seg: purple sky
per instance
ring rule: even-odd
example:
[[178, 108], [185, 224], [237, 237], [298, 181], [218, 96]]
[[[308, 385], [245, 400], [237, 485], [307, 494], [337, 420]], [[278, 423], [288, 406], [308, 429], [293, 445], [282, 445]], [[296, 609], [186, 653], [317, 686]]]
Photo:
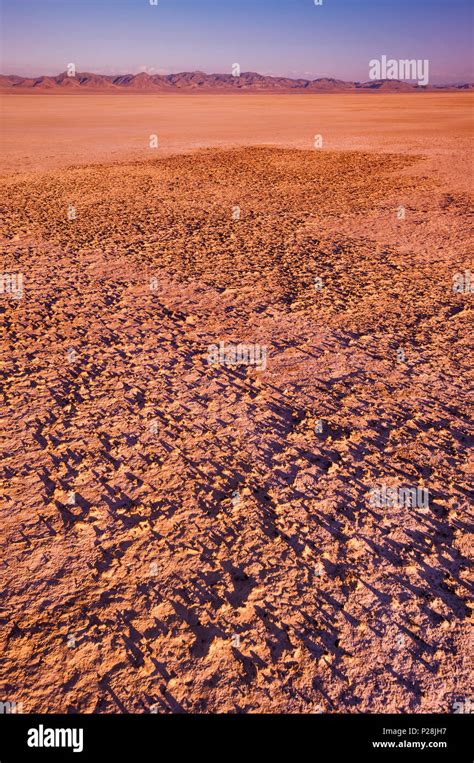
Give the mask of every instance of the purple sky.
[[151, 6], [149, 0], [3, 0], [2, 49], [1, 72], [26, 75], [59, 74], [72, 61], [78, 70], [117, 74], [144, 70], [155, 73], [199, 70], [230, 73], [233, 62], [238, 62], [242, 70], [295, 77], [334, 76], [341, 79], [368, 80], [369, 60], [383, 56], [399, 59], [429, 59], [431, 84], [473, 81], [473, 16], [471, 0], [323, 0], [323, 6], [315, 6], [314, 0], [158, 0], [158, 6]]

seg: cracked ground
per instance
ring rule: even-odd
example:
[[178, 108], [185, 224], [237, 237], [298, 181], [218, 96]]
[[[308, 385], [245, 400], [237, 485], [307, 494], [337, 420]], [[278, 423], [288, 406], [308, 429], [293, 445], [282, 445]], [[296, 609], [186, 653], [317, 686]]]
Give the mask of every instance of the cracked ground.
[[[417, 156], [266, 148], [204, 151], [154, 160], [84, 166], [3, 178], [2, 270], [24, 276], [24, 295], [1, 294], [4, 435], [2, 439], [2, 574], [4, 593], [0, 621], [2, 695], [23, 701], [24, 712], [452, 712], [453, 704], [469, 697], [468, 458], [469, 310], [472, 294], [453, 291], [453, 276], [472, 267], [466, 253], [472, 205], [468, 193], [447, 190]], [[268, 349], [266, 370], [208, 364], [207, 347], [219, 342], [260, 344]], [[369, 491], [383, 485], [428, 488], [428, 508], [372, 506]]]

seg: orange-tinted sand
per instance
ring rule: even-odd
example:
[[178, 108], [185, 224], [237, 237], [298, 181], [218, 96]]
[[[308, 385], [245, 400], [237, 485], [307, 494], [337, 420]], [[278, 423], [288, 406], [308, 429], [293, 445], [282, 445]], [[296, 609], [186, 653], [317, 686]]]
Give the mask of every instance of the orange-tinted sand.
[[[0, 623], [5, 694], [23, 702], [24, 712], [451, 712], [470, 697], [468, 563], [469, 320], [473, 293], [453, 290], [453, 277], [472, 269], [469, 94], [404, 96], [80, 96], [19, 96], [6, 99], [8, 159], [4, 161], [1, 272], [23, 274], [23, 296], [1, 293], [3, 392], [7, 431], [2, 443], [2, 572], [8, 594]], [[260, 344], [269, 352], [265, 370], [208, 364], [208, 347], [219, 342]], [[428, 489], [429, 506], [377, 506], [369, 501], [370, 491], [381, 486]], [[159, 134], [160, 149], [147, 148], [151, 133]], [[324, 149], [312, 149], [315, 134], [323, 135]]]
[[124, 96], [120, 95], [60, 96], [37, 95], [3, 96], [5, 150], [1, 167], [8, 170], [22, 171], [129, 158], [150, 158], [149, 138], [153, 133], [159, 137], [159, 154], [213, 146], [267, 145], [313, 149], [315, 135], [322, 135], [324, 149], [364, 150], [428, 154], [436, 156], [436, 165], [451, 166], [453, 181], [466, 184], [474, 98], [471, 93], [379, 95], [374, 94], [340, 95], [190, 95]]

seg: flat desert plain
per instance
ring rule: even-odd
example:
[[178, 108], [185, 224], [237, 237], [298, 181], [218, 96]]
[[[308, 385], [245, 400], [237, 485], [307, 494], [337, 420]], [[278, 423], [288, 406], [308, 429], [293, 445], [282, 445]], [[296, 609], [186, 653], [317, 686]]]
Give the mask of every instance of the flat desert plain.
[[[0, 620], [2, 699], [23, 703], [23, 712], [457, 712], [471, 702], [468, 636], [469, 598], [468, 398], [472, 252], [471, 94], [394, 95], [5, 96], [3, 137], [7, 150], [2, 167], [2, 393], [5, 430], [2, 441], [2, 575], [5, 593]], [[258, 345], [259, 364], [211, 363], [210, 346]]]

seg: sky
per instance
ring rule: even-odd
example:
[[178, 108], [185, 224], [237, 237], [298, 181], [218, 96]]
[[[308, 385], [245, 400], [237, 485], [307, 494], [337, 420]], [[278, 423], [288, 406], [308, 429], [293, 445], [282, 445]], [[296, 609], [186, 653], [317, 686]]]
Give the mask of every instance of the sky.
[[317, 7], [314, 0], [158, 0], [156, 7], [147, 0], [0, 0], [2, 43], [0, 69], [1, 73], [28, 76], [60, 74], [69, 63], [74, 63], [78, 72], [88, 71], [109, 74], [135, 73], [141, 71], [163, 74], [198, 70], [210, 73], [231, 73], [233, 63], [239, 63], [242, 71], [256, 71], [262, 74], [308, 78], [331, 76], [341, 79], [365, 81], [369, 79], [369, 60], [383, 56], [398, 59], [428, 59], [430, 63], [430, 84], [474, 81], [473, 54], [473, 1], [469, 0], [325, 0]]

